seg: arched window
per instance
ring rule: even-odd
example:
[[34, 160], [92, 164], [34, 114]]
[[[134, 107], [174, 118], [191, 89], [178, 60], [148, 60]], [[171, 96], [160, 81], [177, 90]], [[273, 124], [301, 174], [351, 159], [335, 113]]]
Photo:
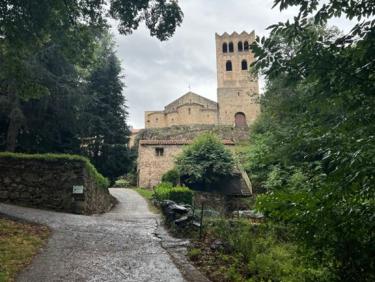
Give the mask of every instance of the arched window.
[[246, 60], [242, 60], [241, 65], [241, 69], [244, 70], [248, 70], [248, 65]]
[[234, 47], [233, 42], [230, 42], [229, 45], [229, 51], [230, 53], [234, 52]]
[[248, 51], [249, 49], [249, 45], [248, 41], [245, 41], [244, 44], [244, 51]]
[[231, 61], [227, 61], [226, 64], [226, 71], [232, 71], [232, 62]]
[[239, 41], [238, 44], [238, 51], [241, 52], [243, 51], [243, 45], [242, 41]]
[[246, 117], [244, 113], [242, 112], [237, 112], [235, 115], [235, 126], [238, 127], [246, 127], [247, 125], [246, 121]]
[[223, 48], [223, 53], [227, 53], [228, 52], [228, 48], [227, 43], [223, 43], [222, 50]]
[[188, 112], [190, 116], [191, 113], [191, 108], [188, 108]]

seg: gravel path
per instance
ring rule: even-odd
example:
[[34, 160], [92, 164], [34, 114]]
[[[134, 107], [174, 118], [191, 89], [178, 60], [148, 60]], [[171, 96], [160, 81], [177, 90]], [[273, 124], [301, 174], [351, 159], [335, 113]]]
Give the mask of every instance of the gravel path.
[[[48, 225], [52, 230], [52, 235], [43, 251], [34, 259], [32, 264], [19, 275], [17, 281], [37, 282], [48, 281], [162, 281], [185, 281], [180, 271], [174, 263], [174, 257], [163, 244], [181, 246], [181, 242], [168, 236], [163, 228], [158, 225], [159, 217], [148, 210], [146, 201], [135, 191], [128, 189], [110, 189], [111, 193], [118, 199], [119, 203], [112, 211], [103, 215], [93, 216], [85, 216], [53, 212], [4, 204], [0, 204], [0, 213], [10, 216]], [[187, 280], [194, 281], [194, 278]]]

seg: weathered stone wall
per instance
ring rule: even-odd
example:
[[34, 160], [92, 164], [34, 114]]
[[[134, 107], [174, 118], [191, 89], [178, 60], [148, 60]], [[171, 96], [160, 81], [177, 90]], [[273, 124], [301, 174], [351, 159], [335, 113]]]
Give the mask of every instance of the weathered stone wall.
[[[137, 164], [138, 170], [138, 186], [150, 188], [160, 183], [162, 175], [174, 167], [175, 157], [180, 154], [183, 148], [183, 145], [139, 145], [138, 154], [138, 160]], [[157, 148], [163, 148], [164, 150], [163, 156], [157, 156], [155, 150]]]
[[167, 120], [165, 113], [162, 111], [146, 111], [145, 114], [145, 127], [147, 128], [149, 128], [168, 127]]
[[[114, 205], [114, 199], [109, 193], [108, 188], [98, 187], [94, 178], [89, 174], [83, 161], [76, 160], [54, 159], [49, 160], [31, 159], [23, 159], [4, 157], [0, 157], [0, 201], [3, 202], [45, 209], [83, 214], [101, 213], [109, 210]], [[80, 185], [84, 186], [84, 195], [73, 195], [73, 185]]]
[[243, 113], [245, 116], [247, 125], [253, 124], [260, 112], [260, 108], [258, 90], [255, 88], [219, 88], [218, 91], [219, 113], [219, 124], [226, 125], [235, 126], [235, 115], [238, 113]]
[[139, 140], [192, 140], [196, 137], [204, 133], [209, 132], [213, 133], [223, 140], [231, 140], [235, 142], [235, 143], [248, 140], [249, 138], [249, 128], [235, 128], [231, 126], [204, 125], [181, 125], [179, 126], [172, 126], [168, 128], [152, 128], [140, 130], [137, 134], [135, 142], [134, 143], [137, 147]]

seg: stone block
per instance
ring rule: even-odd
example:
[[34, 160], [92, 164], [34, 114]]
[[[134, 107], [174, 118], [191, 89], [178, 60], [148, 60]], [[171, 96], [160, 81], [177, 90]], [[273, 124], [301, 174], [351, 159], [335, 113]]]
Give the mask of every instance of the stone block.
[[7, 199], [8, 197], [8, 192], [6, 191], [0, 191], [0, 199]]

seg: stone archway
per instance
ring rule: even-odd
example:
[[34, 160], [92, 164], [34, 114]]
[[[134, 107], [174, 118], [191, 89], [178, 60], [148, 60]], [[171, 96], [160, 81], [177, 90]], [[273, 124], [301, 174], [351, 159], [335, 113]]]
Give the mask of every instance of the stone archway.
[[235, 127], [247, 127], [246, 117], [244, 113], [242, 112], [237, 112], [235, 115]]

